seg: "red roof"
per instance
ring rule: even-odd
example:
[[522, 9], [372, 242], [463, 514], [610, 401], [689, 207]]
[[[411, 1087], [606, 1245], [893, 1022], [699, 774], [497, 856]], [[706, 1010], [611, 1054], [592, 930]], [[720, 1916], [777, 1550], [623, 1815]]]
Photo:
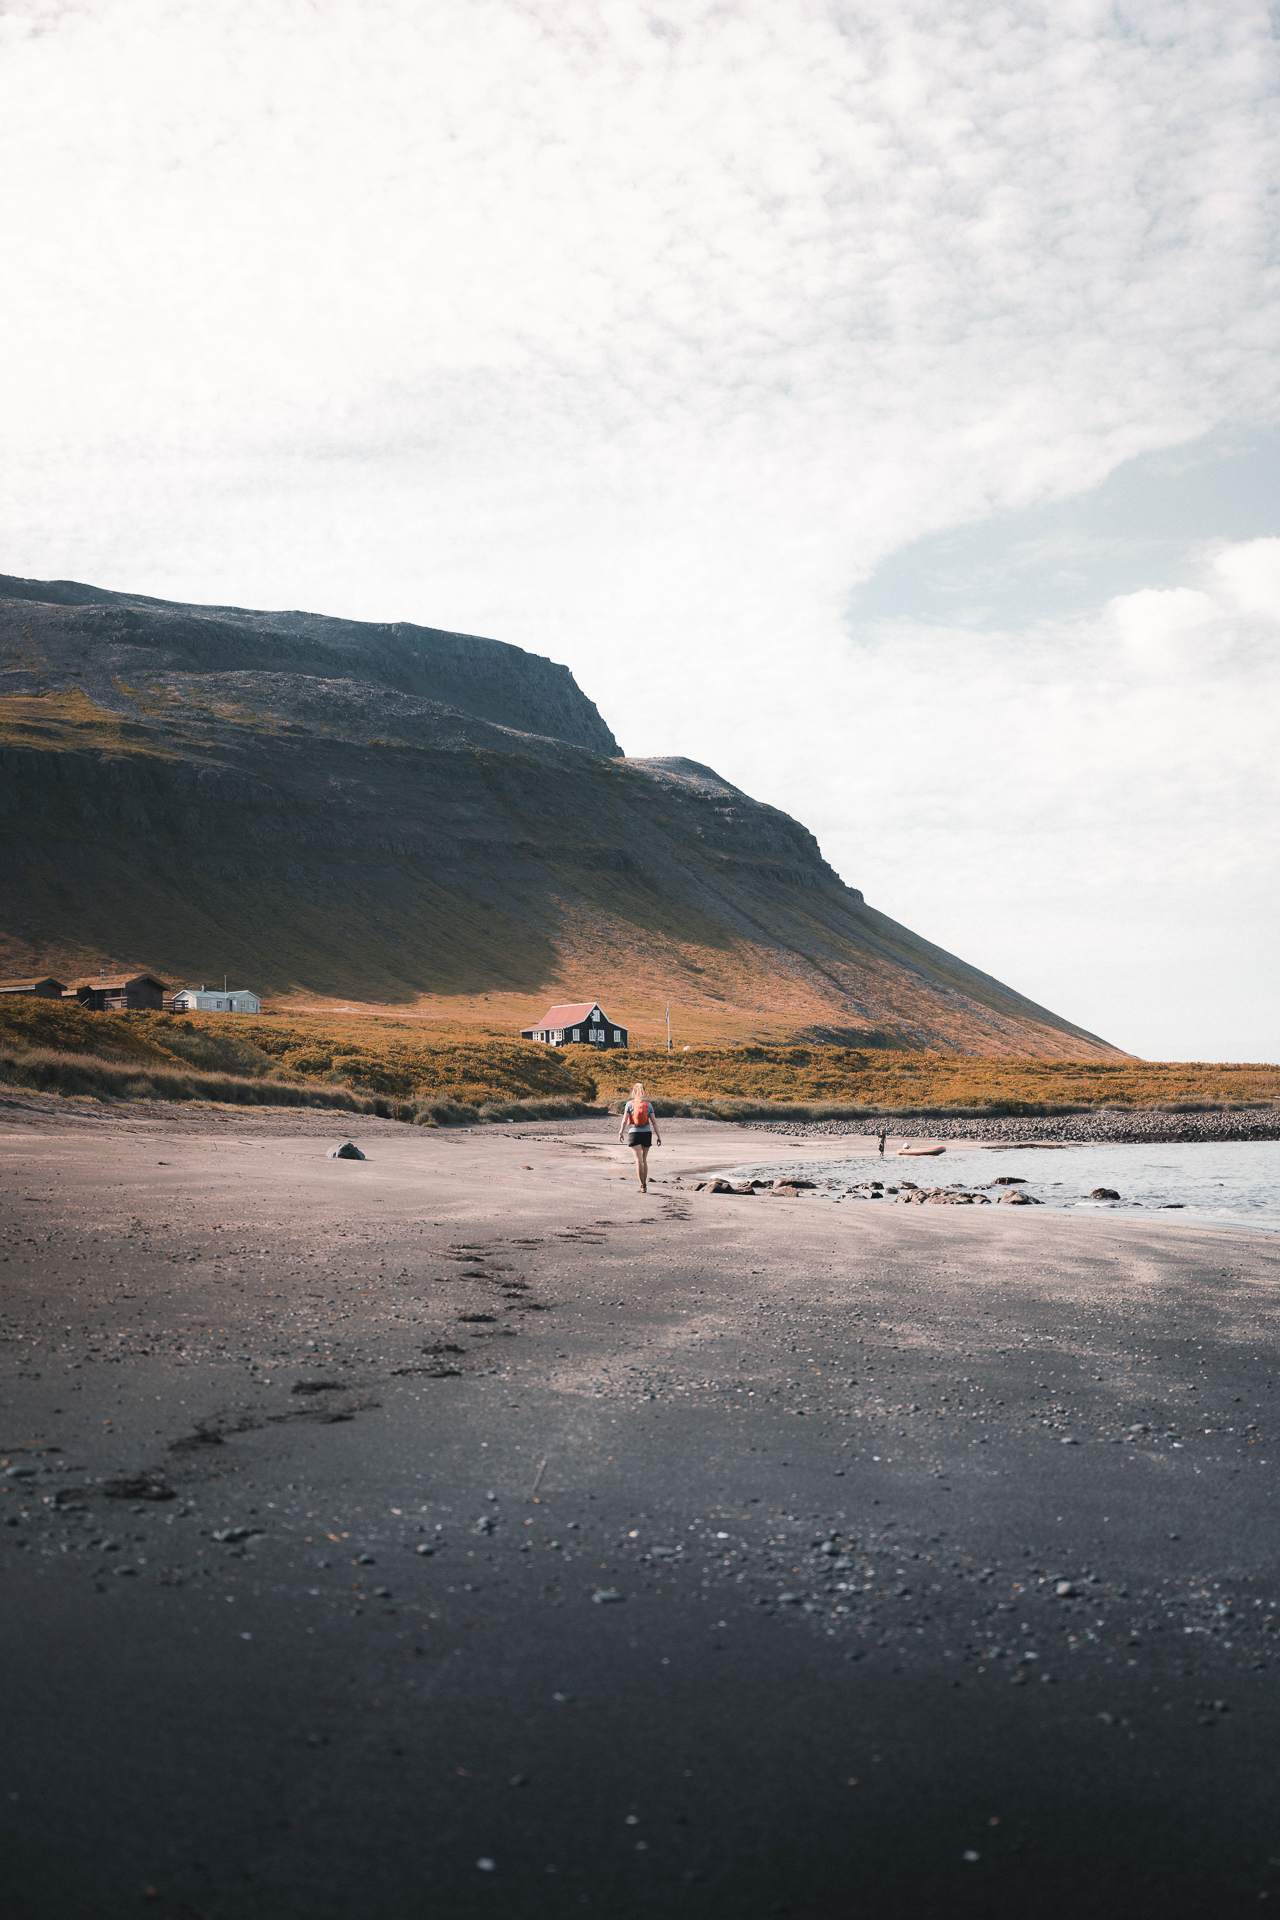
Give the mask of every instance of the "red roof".
[[549, 1028], [556, 1029], [583, 1023], [599, 1004], [598, 1000], [551, 1007], [539, 1022], [533, 1023], [535, 1029]]

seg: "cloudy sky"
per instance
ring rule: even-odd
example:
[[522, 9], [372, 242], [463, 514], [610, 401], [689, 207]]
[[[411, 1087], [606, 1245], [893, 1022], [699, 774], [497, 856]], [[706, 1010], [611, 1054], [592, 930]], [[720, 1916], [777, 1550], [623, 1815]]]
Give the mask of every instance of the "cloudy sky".
[[199, 600], [401, 619], [491, 634], [567, 662], [632, 754], [687, 754], [807, 822], [840, 872], [880, 908], [1082, 1024], [1151, 1058], [1279, 1057], [1280, 383], [1277, 378], [1280, 53], [1266, 5], [1251, 1], [671, 0], [0, 0], [0, 570]]

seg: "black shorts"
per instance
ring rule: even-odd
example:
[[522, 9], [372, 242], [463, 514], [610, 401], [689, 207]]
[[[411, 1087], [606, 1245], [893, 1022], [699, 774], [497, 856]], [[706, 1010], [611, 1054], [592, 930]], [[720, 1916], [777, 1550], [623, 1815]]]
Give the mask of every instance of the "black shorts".
[[648, 1148], [652, 1143], [652, 1131], [648, 1128], [633, 1128], [627, 1130], [626, 1144], [630, 1147], [642, 1146]]

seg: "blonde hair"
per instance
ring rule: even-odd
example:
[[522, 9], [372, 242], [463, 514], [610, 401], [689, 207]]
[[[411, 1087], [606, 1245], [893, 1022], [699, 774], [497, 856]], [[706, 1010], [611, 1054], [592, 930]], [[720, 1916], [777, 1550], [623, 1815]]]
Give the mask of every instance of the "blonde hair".
[[633, 1101], [637, 1095], [644, 1099], [645, 1095], [645, 1089], [643, 1083], [636, 1082], [633, 1086], [630, 1093], [630, 1097]]

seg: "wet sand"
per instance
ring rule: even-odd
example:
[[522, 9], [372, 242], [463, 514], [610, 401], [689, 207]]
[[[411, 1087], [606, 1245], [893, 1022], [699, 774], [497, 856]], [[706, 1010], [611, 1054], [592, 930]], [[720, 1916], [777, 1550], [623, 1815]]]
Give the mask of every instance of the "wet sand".
[[642, 1198], [612, 1127], [598, 1121], [440, 1133], [363, 1120], [364, 1162], [332, 1161], [333, 1115], [142, 1110], [118, 1119], [14, 1101], [0, 1130], [4, 1342], [0, 1549], [8, 1627], [0, 1750], [0, 1884], [6, 1915], [398, 1920], [401, 1916], [720, 1915], [1222, 1914], [1280, 1897], [1276, 1788], [1275, 1241], [1189, 1226], [1001, 1208], [917, 1208], [691, 1192], [699, 1171], [778, 1156], [776, 1135], [673, 1120]]

